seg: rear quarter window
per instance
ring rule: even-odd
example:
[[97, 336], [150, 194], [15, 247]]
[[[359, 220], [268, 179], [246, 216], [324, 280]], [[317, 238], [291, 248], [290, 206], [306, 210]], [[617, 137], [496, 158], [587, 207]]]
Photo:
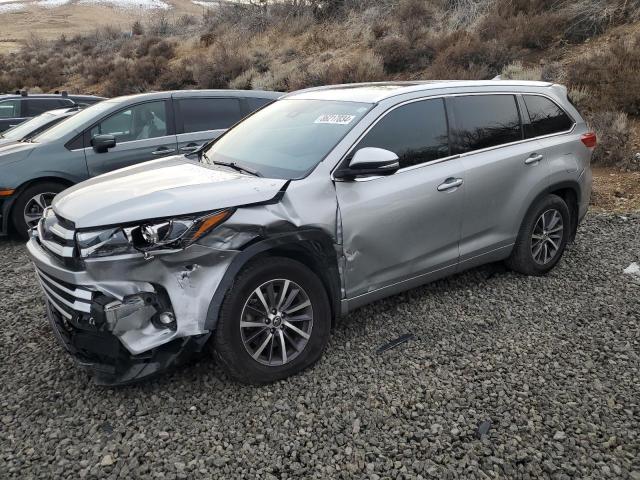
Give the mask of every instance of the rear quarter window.
[[251, 113], [276, 100], [274, 99], [250, 97], [245, 98], [248, 111], [247, 113]]
[[530, 138], [569, 131], [574, 122], [561, 108], [548, 98], [536, 95], [522, 95], [528, 112], [530, 123], [525, 129], [526, 137]]
[[455, 121], [454, 135], [457, 153], [464, 153], [505, 144], [521, 140], [523, 136], [521, 123], [515, 95], [471, 95], [452, 98]]

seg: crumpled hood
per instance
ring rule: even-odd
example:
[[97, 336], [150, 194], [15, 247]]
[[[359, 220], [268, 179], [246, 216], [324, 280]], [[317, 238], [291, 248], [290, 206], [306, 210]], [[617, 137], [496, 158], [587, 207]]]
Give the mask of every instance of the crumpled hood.
[[224, 168], [209, 168], [182, 156], [177, 156], [148, 162], [102, 175], [73, 186], [55, 197], [52, 206], [58, 215], [75, 223], [76, 228], [84, 228], [120, 224], [155, 218], [169, 217], [209, 211], [217, 209], [269, 201], [274, 198], [287, 182], [286, 180], [261, 178], [247, 175]]
[[8, 165], [25, 159], [31, 154], [36, 147], [36, 144], [25, 142], [13, 142], [6, 144], [0, 144], [0, 166]]

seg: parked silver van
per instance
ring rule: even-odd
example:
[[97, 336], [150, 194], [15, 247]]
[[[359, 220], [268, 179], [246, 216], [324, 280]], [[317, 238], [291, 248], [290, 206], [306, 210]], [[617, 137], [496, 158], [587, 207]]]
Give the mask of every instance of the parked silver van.
[[590, 157], [597, 141], [567, 97], [565, 87], [549, 83], [510, 81], [439, 81], [343, 85], [294, 92], [251, 115], [191, 157], [175, 156], [105, 174], [72, 187], [56, 197], [33, 232], [28, 248], [44, 291], [48, 315], [55, 334], [80, 364], [94, 370], [98, 383], [121, 384], [144, 378], [207, 348], [233, 379], [258, 384], [288, 377], [319, 360], [336, 319], [355, 308], [393, 294], [484, 263], [505, 260], [512, 269], [530, 275], [544, 275], [557, 264], [587, 210], [591, 187]]

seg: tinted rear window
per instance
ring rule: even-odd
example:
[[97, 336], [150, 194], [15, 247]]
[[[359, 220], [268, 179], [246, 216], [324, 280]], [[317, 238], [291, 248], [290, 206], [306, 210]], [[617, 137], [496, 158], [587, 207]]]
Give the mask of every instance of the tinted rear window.
[[396, 153], [400, 159], [400, 168], [406, 167], [449, 156], [448, 129], [443, 99], [436, 99], [410, 103], [395, 109], [381, 119], [365, 136], [353, 151], [366, 147], [374, 147], [386, 149]]
[[559, 107], [553, 102], [545, 97], [533, 95], [524, 95], [523, 97], [527, 108], [530, 120], [530, 125], [527, 125], [525, 129], [526, 137], [529, 138], [562, 132], [569, 130], [573, 124], [572, 119]]
[[520, 140], [523, 138], [519, 114], [515, 96], [511, 95], [477, 95], [471, 96], [454, 97], [452, 102], [455, 114], [455, 136], [458, 149], [457, 154], [496, 146]]
[[60, 108], [74, 106], [73, 102], [69, 100], [52, 98], [53, 99], [43, 98], [26, 99], [27, 105], [28, 116], [34, 116], [39, 115], [47, 111]]
[[179, 108], [183, 119], [184, 133], [221, 129], [227, 129], [242, 118], [239, 99], [233, 98], [188, 98], [188, 99], [178, 99]]

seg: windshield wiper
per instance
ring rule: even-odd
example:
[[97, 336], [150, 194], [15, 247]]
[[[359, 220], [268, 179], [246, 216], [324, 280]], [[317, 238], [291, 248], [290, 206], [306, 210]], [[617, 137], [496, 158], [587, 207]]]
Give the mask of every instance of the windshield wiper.
[[211, 161], [213, 164], [227, 167], [243, 172], [250, 174], [257, 177], [263, 176], [257, 171], [244, 166], [242, 166], [234, 162]]
[[211, 165], [218, 165], [223, 166], [237, 170], [257, 177], [261, 177], [263, 176], [260, 172], [238, 164], [234, 162], [226, 162], [218, 161], [210, 159], [204, 151], [201, 151], [200, 153], [205, 162]]

